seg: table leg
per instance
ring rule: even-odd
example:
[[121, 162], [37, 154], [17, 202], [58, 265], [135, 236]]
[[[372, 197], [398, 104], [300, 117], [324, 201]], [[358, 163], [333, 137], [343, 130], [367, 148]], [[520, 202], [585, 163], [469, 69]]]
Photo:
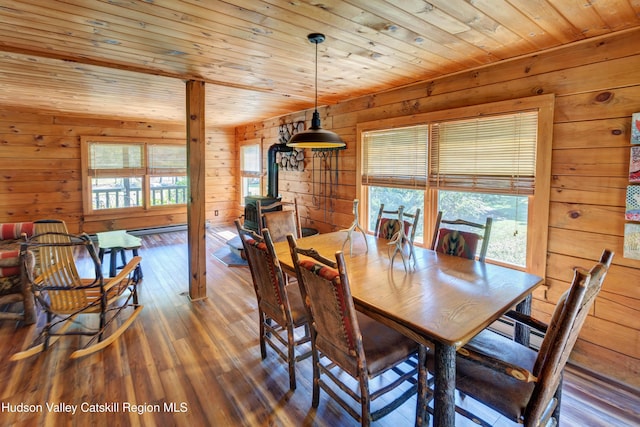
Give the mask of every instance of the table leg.
[[[141, 266], [142, 265], [138, 264], [135, 269], [134, 275], [134, 279], [136, 283], [140, 281], [143, 277]], [[133, 256], [139, 256], [137, 248], [133, 248], [132, 250]]]
[[427, 350], [423, 344], [419, 344], [418, 369], [418, 377], [417, 402], [416, 411], [416, 427], [426, 427], [429, 425], [428, 400], [429, 395], [427, 374], [428, 372], [426, 364]]
[[109, 277], [115, 277], [117, 274], [117, 258], [119, 250], [115, 248], [111, 248], [110, 258], [110, 262]]
[[[514, 328], [514, 340], [518, 343], [528, 347], [530, 343], [530, 328], [527, 326], [516, 322]], [[516, 306], [516, 311], [527, 315], [531, 315], [532, 305], [532, 296], [530, 293], [527, 297]]]
[[451, 427], [455, 425], [455, 401], [456, 351], [455, 346], [446, 345], [441, 343], [436, 343], [435, 348], [435, 379], [434, 402], [434, 427]]

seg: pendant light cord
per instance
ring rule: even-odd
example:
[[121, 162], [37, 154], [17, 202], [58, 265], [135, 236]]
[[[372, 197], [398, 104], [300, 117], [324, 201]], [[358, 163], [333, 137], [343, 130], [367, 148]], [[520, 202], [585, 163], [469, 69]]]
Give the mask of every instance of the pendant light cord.
[[319, 41], [315, 41], [315, 48], [316, 46], [315, 53], [315, 109], [317, 112], [318, 98], [318, 45]]

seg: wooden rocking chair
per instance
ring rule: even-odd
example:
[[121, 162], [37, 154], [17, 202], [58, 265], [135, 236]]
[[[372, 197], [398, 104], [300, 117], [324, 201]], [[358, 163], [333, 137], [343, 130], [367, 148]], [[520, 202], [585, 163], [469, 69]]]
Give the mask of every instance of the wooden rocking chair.
[[[28, 348], [13, 355], [10, 360], [19, 360], [29, 357], [45, 350], [63, 335], [79, 335], [91, 337], [85, 345], [71, 354], [72, 359], [84, 356], [102, 349], [115, 341], [131, 324], [140, 312], [143, 306], [138, 304], [137, 282], [134, 278], [134, 272], [142, 257], [134, 257], [114, 278], [103, 278], [100, 262], [92, 242], [87, 234], [75, 235], [58, 232], [48, 232], [33, 236], [23, 244], [23, 250], [30, 249], [38, 252], [39, 263], [37, 276], [29, 279], [35, 298], [46, 314], [46, 323], [36, 338]], [[73, 255], [75, 250], [87, 250], [96, 273], [94, 278], [83, 278], [79, 275]], [[95, 329], [89, 328], [76, 320], [77, 316], [91, 313], [99, 315], [99, 327]], [[125, 320], [113, 332], [109, 326], [130, 306], [133, 310]]]

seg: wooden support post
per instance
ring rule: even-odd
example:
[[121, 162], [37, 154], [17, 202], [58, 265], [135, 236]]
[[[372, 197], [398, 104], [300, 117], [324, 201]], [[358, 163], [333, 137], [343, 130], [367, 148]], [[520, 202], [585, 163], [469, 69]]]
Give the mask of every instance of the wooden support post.
[[187, 207], [188, 231], [189, 270], [189, 296], [191, 300], [206, 299], [206, 262], [205, 217], [205, 88], [205, 82], [189, 80], [186, 85], [187, 141], [187, 155], [188, 161], [187, 170], [189, 186], [189, 195]]

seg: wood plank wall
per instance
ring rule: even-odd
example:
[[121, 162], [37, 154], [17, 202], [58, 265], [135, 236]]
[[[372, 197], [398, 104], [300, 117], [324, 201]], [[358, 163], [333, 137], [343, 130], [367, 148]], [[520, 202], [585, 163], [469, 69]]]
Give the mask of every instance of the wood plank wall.
[[[352, 201], [356, 194], [355, 132], [357, 123], [548, 93], [556, 94], [547, 269], [548, 291], [536, 295], [534, 313], [547, 320], [559, 296], [568, 286], [573, 266], [591, 266], [605, 246], [617, 252], [613, 266], [571, 358], [573, 362], [636, 388], [640, 385], [640, 261], [622, 258], [625, 194], [628, 177], [631, 113], [640, 111], [640, 30], [635, 30], [515, 60], [329, 106], [320, 110], [323, 127], [338, 132], [347, 143], [347, 150], [340, 153], [339, 188], [334, 211], [328, 215], [313, 206], [311, 198], [310, 168], [303, 172], [280, 172], [280, 191], [284, 199], [298, 198], [303, 224], [326, 232], [348, 226], [352, 220]], [[236, 129], [238, 142], [263, 137], [265, 150], [278, 140], [278, 125], [305, 119], [309, 123], [312, 111], [304, 111]]]
[[[65, 220], [71, 232], [86, 232], [91, 233], [114, 229], [133, 229], [182, 224], [187, 222], [186, 208], [162, 210], [144, 217], [128, 216], [91, 221], [85, 220], [82, 210], [80, 143], [80, 136], [122, 136], [140, 138], [159, 138], [186, 139], [186, 123], [153, 122], [104, 118], [92, 116], [70, 116], [52, 112], [40, 112], [0, 109], [0, 223], [23, 221], [46, 218], [56, 218]], [[206, 134], [206, 218], [209, 223], [228, 224], [238, 215], [234, 162], [236, 157], [234, 129], [220, 129], [208, 128]]]

